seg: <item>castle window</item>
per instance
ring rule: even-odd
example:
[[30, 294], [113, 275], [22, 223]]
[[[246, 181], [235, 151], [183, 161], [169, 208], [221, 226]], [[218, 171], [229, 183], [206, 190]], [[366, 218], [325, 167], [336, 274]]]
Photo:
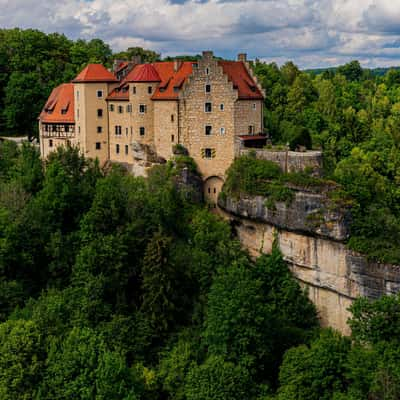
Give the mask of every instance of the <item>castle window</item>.
[[129, 87], [127, 86], [126, 86], [122, 88], [122, 92], [125, 93], [128, 91]]
[[220, 135], [225, 135], [225, 129], [226, 128], [222, 127], [220, 129]]
[[140, 131], [139, 129], [140, 133], [140, 136], [144, 136], [145, 134], [145, 127], [140, 127]]
[[67, 134], [69, 131], [69, 125], [64, 125], [64, 130]]
[[103, 91], [102, 90], [98, 90], [97, 93], [97, 98], [102, 98], [103, 96]]
[[100, 150], [101, 148], [101, 143], [100, 142], [96, 142], [95, 144], [95, 148], [96, 150]]
[[220, 105], [220, 110], [223, 111], [224, 111], [224, 105], [222, 102]]
[[123, 113], [123, 106], [118, 106], [118, 113]]
[[205, 112], [212, 112], [212, 106], [211, 102], [206, 102], [205, 105]]
[[174, 116], [175, 115], [171, 114], [171, 122], [174, 122]]
[[127, 145], [125, 145], [125, 155], [128, 155], [129, 150], [129, 146]]
[[208, 66], [205, 70], [206, 75], [209, 75], [209, 69]]
[[103, 109], [97, 109], [97, 115], [98, 117], [102, 117], [103, 115]]
[[133, 112], [132, 111], [132, 104], [128, 104], [126, 108], [126, 111], [129, 113]]
[[53, 141], [51, 138], [49, 141], [49, 147], [53, 147]]
[[52, 130], [54, 133], [57, 129], [56, 130], [56, 125], [52, 125]]
[[152, 94], [152, 86], [148, 86], [148, 94]]
[[146, 109], [147, 109], [146, 105], [142, 104], [140, 104], [139, 107], [139, 113], [143, 114], [146, 113]]
[[211, 159], [213, 156], [213, 149], [209, 148], [205, 148], [204, 151], [203, 159], [204, 158]]
[[174, 135], [171, 135], [171, 142], [174, 142]]
[[256, 110], [256, 103], [253, 103], [252, 106], [253, 110]]
[[97, 133], [102, 133], [102, 127], [101, 126], [97, 126]]
[[206, 125], [205, 128], [205, 135], [211, 135], [212, 133], [212, 126], [210, 125]]
[[249, 125], [248, 128], [248, 133], [249, 135], [253, 135], [254, 133], [254, 127], [253, 125]]
[[44, 126], [44, 131], [47, 132], [48, 130], [48, 126], [46, 123]]
[[114, 104], [110, 104], [109, 108], [110, 112], [113, 112], [114, 110]]
[[80, 135], [81, 130], [80, 126], [78, 126], [78, 132]]
[[79, 100], [80, 94], [78, 89], [76, 93], [77, 97], [77, 100]]
[[80, 115], [80, 111], [78, 107], [77, 112], [77, 119], [79, 120]]
[[126, 129], [126, 136], [128, 136], [128, 131], [129, 131], [127, 126]]
[[66, 111], [68, 110], [64, 109], [62, 111], [61, 109], [61, 114], [64, 115], [68, 112]]
[[214, 186], [213, 191], [215, 195], [216, 193], [216, 188]]
[[122, 127], [117, 125], [115, 127], [115, 135], [120, 136], [122, 133]]
[[116, 154], [119, 154], [120, 150], [120, 145], [118, 144], [116, 144]]
[[136, 94], [136, 86], [133, 86], [132, 89], [132, 93], [135, 94]]
[[210, 84], [206, 84], [205, 87], [205, 91], [206, 93], [210, 93], [211, 91], [211, 85]]

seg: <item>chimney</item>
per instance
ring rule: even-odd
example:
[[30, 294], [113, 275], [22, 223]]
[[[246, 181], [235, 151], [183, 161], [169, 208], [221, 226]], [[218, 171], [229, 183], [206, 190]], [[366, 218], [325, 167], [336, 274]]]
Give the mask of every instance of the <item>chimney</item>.
[[125, 61], [120, 59], [115, 59], [113, 62], [113, 64], [112, 71], [115, 72], [120, 64]]
[[203, 51], [202, 54], [203, 59], [212, 59], [213, 57], [213, 51]]
[[247, 54], [245, 53], [239, 53], [237, 57], [237, 61], [242, 62], [247, 62]]
[[131, 61], [134, 64], [132, 65], [136, 65], [141, 64], [142, 60], [141, 61], [141, 56], [139, 55], [134, 55], [136, 56], [132, 56]]
[[182, 64], [182, 60], [178, 59], [175, 59], [174, 62], [174, 72], [177, 72], [180, 68]]

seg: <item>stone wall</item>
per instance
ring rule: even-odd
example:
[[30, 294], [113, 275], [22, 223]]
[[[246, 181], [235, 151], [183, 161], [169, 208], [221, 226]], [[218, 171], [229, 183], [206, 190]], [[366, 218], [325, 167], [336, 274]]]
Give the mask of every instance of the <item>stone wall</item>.
[[272, 161], [278, 164], [283, 172], [301, 172], [309, 168], [312, 171], [314, 176], [320, 176], [322, 171], [322, 165], [323, 159], [321, 151], [307, 151], [303, 152], [287, 151], [280, 151], [265, 149], [252, 149], [242, 148], [240, 151], [240, 155], [247, 155], [250, 151], [255, 151], [257, 158]]
[[330, 326], [346, 334], [350, 334], [347, 320], [350, 315], [348, 308], [356, 297], [363, 296], [370, 298], [377, 298], [385, 294], [393, 294], [400, 291], [400, 266], [370, 262], [362, 255], [349, 250], [344, 243], [344, 239], [347, 235], [346, 215], [332, 215], [321, 221], [323, 226], [331, 218], [333, 224], [327, 224], [324, 231], [317, 226], [304, 229], [300, 221], [305, 216], [306, 211], [295, 201], [292, 207], [299, 212], [299, 220], [291, 222], [286, 217], [290, 215], [290, 211], [278, 207], [278, 214], [283, 214], [270, 219], [267, 212], [263, 210], [264, 202], [259, 199], [235, 200], [226, 199], [222, 202], [220, 198], [219, 204], [226, 214], [230, 218], [240, 240], [253, 256], [271, 252], [273, 241], [276, 239], [284, 258], [288, 263], [294, 275], [308, 291], [309, 296], [316, 306], [323, 326]]

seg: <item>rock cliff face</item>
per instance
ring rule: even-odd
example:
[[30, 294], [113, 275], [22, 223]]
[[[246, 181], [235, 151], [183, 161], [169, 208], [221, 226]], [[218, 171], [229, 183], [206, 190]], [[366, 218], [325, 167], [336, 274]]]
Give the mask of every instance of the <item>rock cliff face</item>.
[[384, 294], [392, 294], [400, 291], [400, 266], [380, 264], [368, 261], [365, 257], [348, 249], [344, 243], [349, 233], [349, 211], [334, 205], [325, 195], [297, 192], [291, 204], [277, 203], [274, 210], [269, 210], [266, 206], [266, 199], [261, 197], [234, 199], [220, 196], [219, 205], [231, 220], [243, 245], [255, 256], [270, 252], [275, 236], [283, 255], [295, 276], [308, 290], [310, 299], [314, 302], [318, 310], [322, 325], [332, 327], [346, 334], [350, 333], [346, 322], [350, 315], [348, 309], [354, 299], [359, 296], [376, 298]]

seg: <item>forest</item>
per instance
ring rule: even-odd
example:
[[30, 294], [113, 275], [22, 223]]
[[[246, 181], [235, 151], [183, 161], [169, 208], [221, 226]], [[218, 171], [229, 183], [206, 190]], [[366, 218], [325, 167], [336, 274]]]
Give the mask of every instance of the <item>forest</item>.
[[[400, 398], [400, 295], [372, 301], [360, 297], [351, 307], [350, 338], [320, 327], [317, 312], [304, 291], [293, 278], [276, 245], [271, 253], [254, 260], [241, 248], [229, 224], [192, 199], [176, 182], [183, 166], [196, 170], [192, 159], [181, 156], [153, 169], [147, 179], [131, 176], [117, 166], [103, 170], [96, 161], [83, 158], [75, 148], [60, 148], [43, 163], [35, 146], [0, 142], [0, 399], [193, 400], [394, 400]], [[343, 197], [351, 196], [353, 213], [351, 247], [385, 262], [399, 262], [400, 102], [400, 73], [393, 69], [379, 77], [354, 62], [320, 74], [305, 73], [289, 62], [281, 67], [256, 61], [253, 67], [267, 93], [265, 104], [265, 127], [275, 146], [322, 148], [325, 156], [324, 179], [340, 183]], [[161, 57], [156, 53], [138, 48], [115, 55], [101, 40], [71, 41], [63, 35], [17, 30], [0, 30], [0, 133], [35, 135], [37, 114], [53, 86], [70, 79], [88, 62], [102, 62], [109, 66], [113, 57], [123, 58], [140, 53], [149, 62]], [[258, 165], [256, 160], [238, 159], [228, 172], [227, 182], [237, 182], [236, 174], [244, 169], [243, 186], [251, 192], [258, 177], [284, 179], [270, 164]], [[265, 188], [280, 197], [289, 195], [276, 186]]]

